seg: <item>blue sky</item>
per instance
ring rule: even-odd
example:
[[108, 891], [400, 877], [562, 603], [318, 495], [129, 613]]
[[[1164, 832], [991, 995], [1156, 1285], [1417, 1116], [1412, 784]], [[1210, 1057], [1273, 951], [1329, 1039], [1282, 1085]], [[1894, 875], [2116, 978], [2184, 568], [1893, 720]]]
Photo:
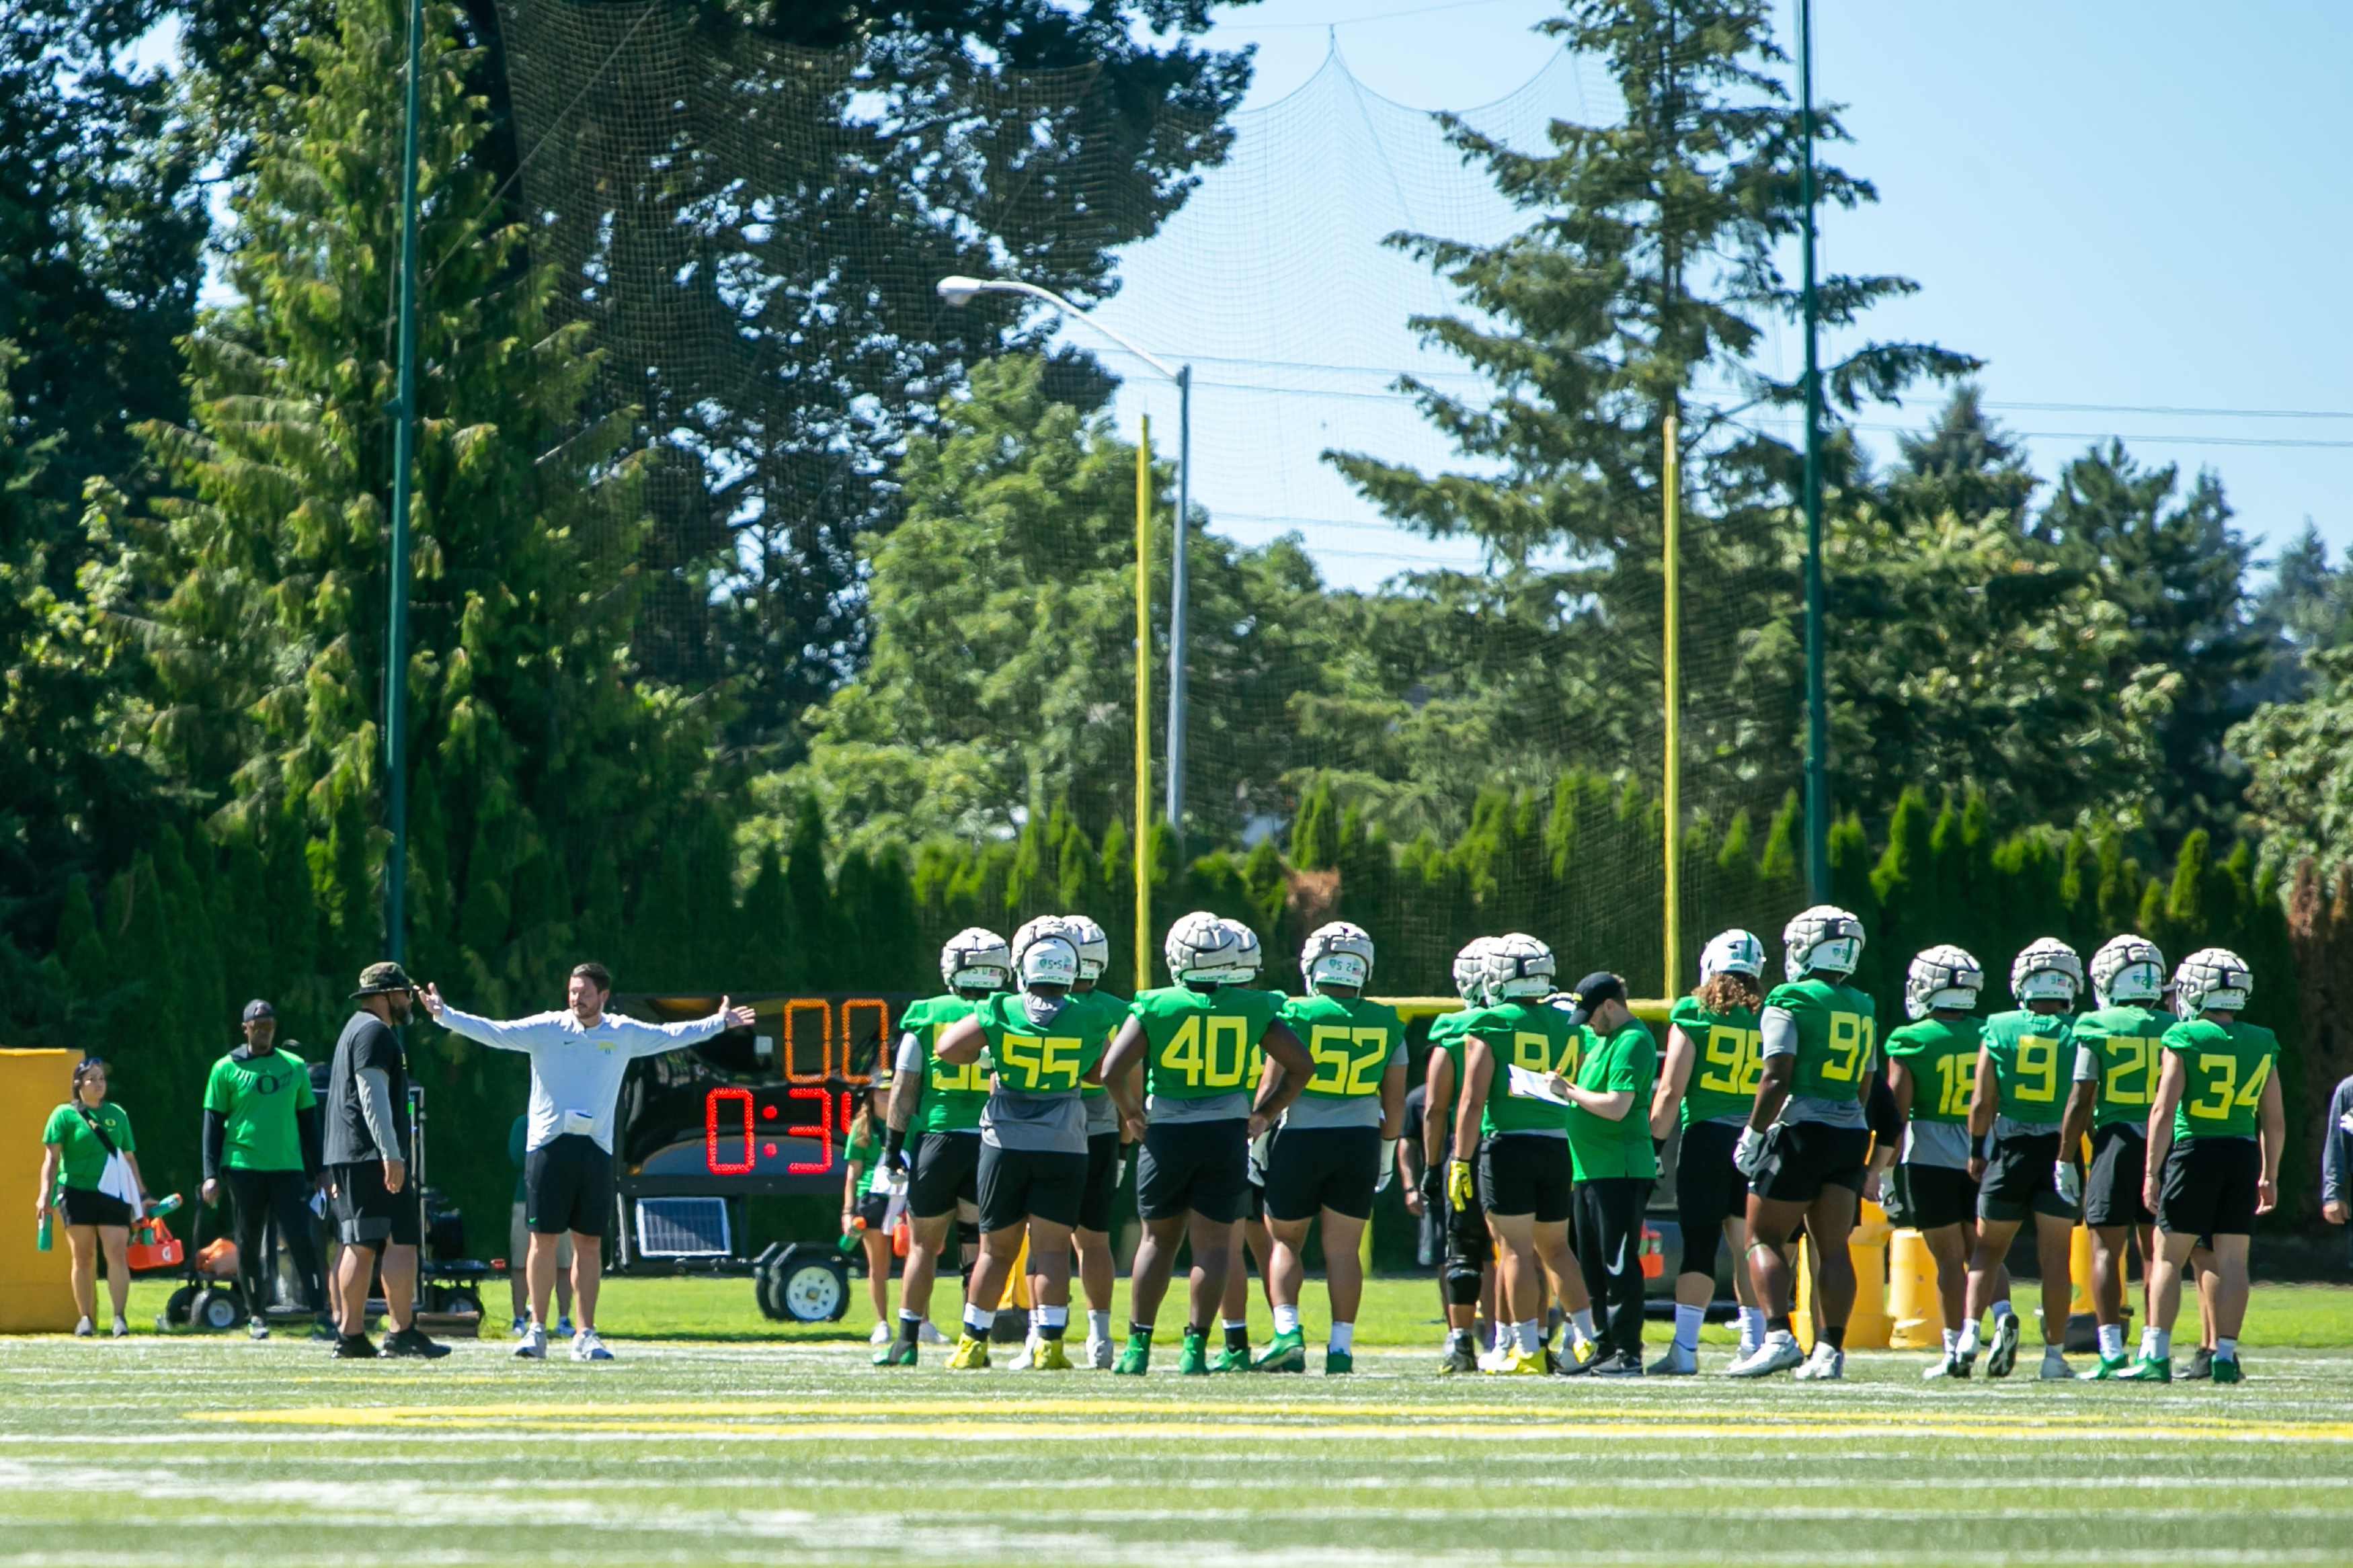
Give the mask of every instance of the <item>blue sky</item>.
[[[1872, 336], [1927, 338], [1985, 358], [1984, 392], [2046, 477], [2094, 439], [2121, 435], [2142, 460], [2219, 471], [2249, 537], [2284, 542], [2310, 517], [2338, 550], [2353, 543], [2353, 315], [2341, 285], [2353, 229], [2346, 161], [2353, 121], [2343, 62], [2353, 58], [2353, 5], [2282, 1], [2221, 10], [2158, 0], [1931, 6], [1907, 0], [1823, 0], [1816, 8], [1816, 93], [1843, 110], [1854, 143], [1833, 155], [1880, 188], [1878, 206], [1824, 217], [1825, 266], [1914, 277], [1921, 293], [1873, 313]], [[1259, 47], [1234, 176], [1213, 174], [1198, 198], [1208, 233], [1172, 228], [1126, 258], [1127, 288], [1106, 311], [1155, 352], [1226, 359], [1198, 369], [1195, 496], [1236, 536], [1256, 541], [1295, 526], [1335, 580], [1373, 582], [1398, 567], [1471, 554], [1389, 534], [1316, 460], [1324, 444], [1377, 450], [1430, 467], [1447, 458], [1371, 372], [1444, 364], [1419, 353], [1401, 316], [1444, 301], [1402, 258], [1371, 254], [1390, 226], [1490, 231], [1510, 216], [1480, 205], [1474, 174], [1436, 195], [1411, 184], [1437, 177], [1437, 154], [1415, 155], [1377, 100], [1424, 110], [1487, 104], [1540, 80], [1500, 111], [1531, 135], [1546, 113], [1607, 112], [1609, 82], [1589, 65], [1546, 68], [1557, 49], [1531, 27], [1558, 8], [1533, 0], [1415, 6], [1394, 0], [1270, 0], [1221, 12], [1214, 42]], [[1254, 126], [1297, 163], [1314, 127], [1358, 118], [1378, 132], [1310, 188], [1331, 193], [1332, 211], [1300, 216], [1301, 235], [1246, 237], [1239, 223], [1252, 206], [1217, 181], [1270, 177], [1248, 158]], [[1119, 409], [1154, 414], [1155, 446], [1173, 431], [1174, 397], [1133, 378]], [[1874, 441], [1928, 419], [1939, 397], [1926, 391], [1906, 406], [1863, 416]], [[1366, 100], [1318, 75], [1335, 41]], [[1801, 352], [1794, 331], [1767, 345], [1767, 366], [1784, 371]], [[1794, 54], [1794, 5], [1783, 5], [1783, 36]], [[1382, 209], [1395, 195], [1412, 225]]]

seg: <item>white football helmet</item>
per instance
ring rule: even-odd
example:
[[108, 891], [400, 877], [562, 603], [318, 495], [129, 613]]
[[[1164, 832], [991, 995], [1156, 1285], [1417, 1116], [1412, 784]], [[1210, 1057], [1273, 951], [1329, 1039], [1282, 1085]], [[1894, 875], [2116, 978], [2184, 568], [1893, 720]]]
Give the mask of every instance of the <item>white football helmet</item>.
[[975, 927], [959, 931], [944, 945], [940, 954], [940, 971], [944, 984], [954, 991], [992, 991], [1004, 989], [1011, 983], [1012, 955], [1004, 938], [987, 929]]
[[2055, 938], [2036, 938], [2014, 958], [2010, 977], [2010, 992], [2020, 1003], [2053, 998], [2072, 1006], [2084, 981], [2081, 960], [2073, 948]]
[[1307, 985], [1314, 990], [1321, 982], [1359, 988], [1366, 984], [1374, 962], [1375, 946], [1369, 933], [1349, 921], [1333, 921], [1319, 928], [1307, 937], [1301, 956], [1301, 971]]
[[1009, 945], [1014, 963], [1018, 971], [1026, 952], [1039, 941], [1050, 936], [1059, 936], [1071, 942], [1074, 950], [1077, 944], [1063, 916], [1048, 914], [1035, 917], [1019, 927], [1014, 934]]
[[1236, 935], [1238, 945], [1235, 964], [1237, 971], [1230, 983], [1246, 984], [1257, 977], [1263, 966], [1263, 951], [1258, 935], [1248, 926], [1240, 921], [1226, 920], [1223, 923]]
[[1080, 959], [1076, 944], [1058, 931], [1040, 935], [1022, 949], [1018, 960], [1020, 977], [1025, 987], [1041, 984], [1074, 985], [1080, 977]]
[[1452, 962], [1452, 982], [1459, 996], [1467, 1006], [1482, 1006], [1486, 998], [1485, 955], [1493, 939], [1483, 936], [1473, 939], [1460, 951]]
[[1079, 956], [1082, 980], [1098, 979], [1107, 971], [1110, 954], [1107, 934], [1103, 927], [1088, 916], [1072, 914], [1060, 917], [1065, 933], [1073, 939]]
[[1863, 926], [1857, 916], [1833, 906], [1820, 905], [1807, 909], [1792, 919], [1784, 929], [1784, 973], [1792, 982], [1810, 972], [1843, 976], [1852, 973], [1864, 943]]
[[1220, 984], [1240, 979], [1243, 973], [1239, 963], [1241, 946], [1234, 927], [1208, 911], [1196, 911], [1184, 916], [1172, 925], [1164, 940], [1164, 954], [1171, 977], [1179, 984], [1201, 983]]
[[1482, 957], [1486, 996], [1496, 1000], [1528, 997], [1542, 998], [1555, 990], [1556, 960], [1547, 944], [1527, 934], [1515, 932], [1491, 939]]
[[1946, 944], [1921, 951], [1910, 963], [1905, 978], [1905, 1001], [1907, 1016], [1917, 1021], [1939, 1007], [1974, 1011], [1985, 982], [1981, 966], [1972, 955], [1957, 946]]
[[2253, 974], [2247, 963], [2234, 952], [2219, 947], [2197, 951], [2181, 962], [2173, 977], [2176, 1015], [2184, 1019], [2194, 1018], [2211, 1007], [2236, 1012], [2243, 1008], [2253, 989]]
[[2161, 1000], [2166, 987], [2165, 959], [2159, 948], [2145, 938], [2126, 933], [2111, 939], [2094, 952], [2088, 967], [2090, 981], [2099, 1005], [2104, 1007], [2126, 1004], [2154, 1005]]
[[1700, 955], [1699, 967], [1702, 982], [1719, 973], [1737, 973], [1762, 979], [1767, 956], [1760, 940], [1746, 930], [1734, 929], [1721, 932], [1707, 942]]

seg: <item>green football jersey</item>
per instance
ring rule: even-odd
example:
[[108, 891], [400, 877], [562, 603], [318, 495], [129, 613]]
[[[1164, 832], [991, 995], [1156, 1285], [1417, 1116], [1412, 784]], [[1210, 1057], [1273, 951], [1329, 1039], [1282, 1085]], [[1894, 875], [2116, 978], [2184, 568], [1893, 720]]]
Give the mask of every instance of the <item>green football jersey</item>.
[[1973, 1016], [1953, 1020], [1924, 1018], [1894, 1030], [1883, 1044], [1886, 1057], [1905, 1066], [1914, 1079], [1908, 1119], [1918, 1122], [1967, 1124], [1975, 1088], [1975, 1067], [1979, 1049], [1982, 1021]]
[[1361, 998], [1347, 999], [1317, 994], [1286, 1001], [1279, 1016], [1307, 1048], [1315, 1070], [1300, 1093], [1321, 1098], [1349, 1099], [1378, 1095], [1388, 1062], [1403, 1042], [1405, 1028], [1395, 1012], [1386, 1005]]
[[1269, 992], [1231, 985], [1203, 991], [1181, 984], [1141, 993], [1130, 1005], [1129, 1013], [1142, 1024], [1146, 1037], [1145, 1089], [1148, 1097], [1159, 1099], [1198, 1099], [1255, 1091], [1250, 1068], [1261, 1036], [1280, 1012], [1284, 998]]
[[1482, 1120], [1482, 1134], [1567, 1130], [1568, 1108], [1540, 1098], [1509, 1094], [1508, 1067], [1516, 1066], [1534, 1073], [1575, 1075], [1584, 1032], [1560, 1009], [1514, 999], [1476, 1011], [1465, 1023], [1464, 1031], [1487, 1044], [1493, 1066]]
[[976, 1004], [961, 996], [950, 994], [915, 1002], [902, 1016], [902, 1029], [920, 1042], [924, 1058], [920, 1065], [921, 1097], [908, 1130], [913, 1133], [976, 1131], [989, 1091], [988, 1072], [981, 1062], [955, 1065], [942, 1063], [933, 1055], [937, 1040], [948, 1027], [974, 1012]]
[[306, 1062], [286, 1051], [275, 1048], [268, 1053], [224, 1056], [213, 1065], [205, 1091], [204, 1109], [225, 1118], [224, 1164], [230, 1168], [266, 1171], [301, 1171], [303, 1167], [299, 1113], [316, 1105]]
[[[1110, 1038], [1114, 1037], [1128, 1013], [1129, 1000], [1099, 989], [1091, 992], [1072, 994], [1071, 1000], [1074, 1003], [1085, 1003], [1100, 1009], [1104, 1019], [1106, 1048]], [[1103, 1084], [1084, 1084], [1082, 1089], [1082, 1094], [1090, 1099], [1105, 1095], [1110, 1091]]]
[[1777, 986], [1766, 998], [1766, 1007], [1788, 1012], [1797, 1026], [1797, 1061], [1789, 1089], [1792, 1095], [1837, 1101], [1860, 1100], [1874, 1058], [1875, 1006], [1872, 998], [1853, 986], [1810, 978]]
[[2075, 1050], [2074, 1079], [2094, 1084], [2094, 1129], [2119, 1122], [2145, 1124], [2159, 1074], [2161, 1040], [2177, 1021], [2168, 1014], [2147, 1006], [2126, 1005], [2095, 1010], [2076, 1017], [2071, 1033]]
[[1041, 1026], [1031, 1022], [1022, 994], [1005, 992], [987, 998], [976, 1009], [997, 1087], [1026, 1095], [1078, 1094], [1082, 1076], [1102, 1058], [1107, 1043], [1107, 1013], [1083, 996], [1069, 997], [1050, 1023]]
[[1980, 1043], [1992, 1062], [1998, 1092], [2000, 1114], [2023, 1123], [2056, 1126], [2062, 1120], [2073, 1059], [2071, 1045], [2072, 1016], [2063, 1014], [2042, 1015], [2021, 1009], [1997, 1014], [1984, 1022]]
[[1574, 1079], [1577, 1087], [1599, 1094], [1630, 1090], [1633, 1098], [1624, 1117], [1613, 1122], [1577, 1104], [1568, 1108], [1567, 1123], [1576, 1181], [1617, 1177], [1657, 1178], [1657, 1162], [1648, 1122], [1649, 1102], [1657, 1074], [1659, 1055], [1654, 1037], [1640, 1019], [1631, 1019], [1604, 1042], [1588, 1027], [1582, 1030], [1580, 1058]]
[[1733, 1115], [1745, 1116], [1751, 1110], [1763, 1069], [1762, 1039], [1756, 1010], [1742, 1008], [1722, 1013], [1711, 1011], [1694, 996], [1686, 995], [1674, 1003], [1670, 1022], [1691, 1040], [1695, 1053], [1682, 1100], [1681, 1122], [1683, 1126]]
[[2175, 1116], [2174, 1135], [2177, 1140], [2210, 1137], [2255, 1138], [2259, 1131], [2259, 1114], [2263, 1086], [2273, 1071], [2277, 1052], [2276, 1038], [2271, 1030], [2241, 1022], [2226, 1024], [2201, 1017], [2176, 1023], [2162, 1037], [2162, 1049], [2182, 1057], [2188, 1083]]

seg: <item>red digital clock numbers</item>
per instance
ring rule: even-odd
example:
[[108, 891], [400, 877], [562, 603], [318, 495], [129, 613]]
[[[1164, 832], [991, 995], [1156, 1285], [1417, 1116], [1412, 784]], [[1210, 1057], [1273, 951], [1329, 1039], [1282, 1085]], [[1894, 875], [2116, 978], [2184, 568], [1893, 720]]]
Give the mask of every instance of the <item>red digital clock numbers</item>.
[[[755, 1144], [755, 1116], [773, 1122], [778, 1117], [776, 1104], [755, 1106], [755, 1094], [750, 1088], [728, 1087], [710, 1089], [706, 1095], [705, 1152], [707, 1170], [716, 1175], [744, 1175], [754, 1172], [759, 1152], [774, 1156], [776, 1143]], [[788, 1174], [819, 1174], [833, 1168], [835, 1121], [832, 1092], [824, 1088], [796, 1085], [783, 1090], [791, 1111], [803, 1114], [807, 1102], [814, 1102], [814, 1121], [786, 1126], [778, 1131], [783, 1138], [811, 1140], [818, 1145], [816, 1161], [789, 1161], [785, 1168]], [[740, 1137], [741, 1159], [727, 1158], [735, 1152]]]

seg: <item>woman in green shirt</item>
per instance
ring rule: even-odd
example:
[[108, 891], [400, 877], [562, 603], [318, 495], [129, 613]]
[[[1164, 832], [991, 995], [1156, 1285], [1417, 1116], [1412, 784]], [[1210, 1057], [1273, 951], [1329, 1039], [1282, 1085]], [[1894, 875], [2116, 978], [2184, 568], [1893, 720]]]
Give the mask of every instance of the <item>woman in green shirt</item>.
[[[79, 1063], [73, 1073], [72, 1099], [51, 1112], [42, 1135], [45, 1151], [37, 1205], [37, 1223], [62, 1215], [71, 1254], [71, 1284], [79, 1316], [74, 1333], [85, 1337], [94, 1334], [96, 1264], [101, 1247], [106, 1258], [114, 1338], [130, 1333], [126, 1314], [130, 1279], [127, 1248], [130, 1226], [145, 1213], [144, 1184], [138, 1170], [130, 1121], [121, 1108], [107, 1103], [107, 1065], [93, 1057]], [[128, 1180], [108, 1170], [119, 1151], [128, 1170]]]

